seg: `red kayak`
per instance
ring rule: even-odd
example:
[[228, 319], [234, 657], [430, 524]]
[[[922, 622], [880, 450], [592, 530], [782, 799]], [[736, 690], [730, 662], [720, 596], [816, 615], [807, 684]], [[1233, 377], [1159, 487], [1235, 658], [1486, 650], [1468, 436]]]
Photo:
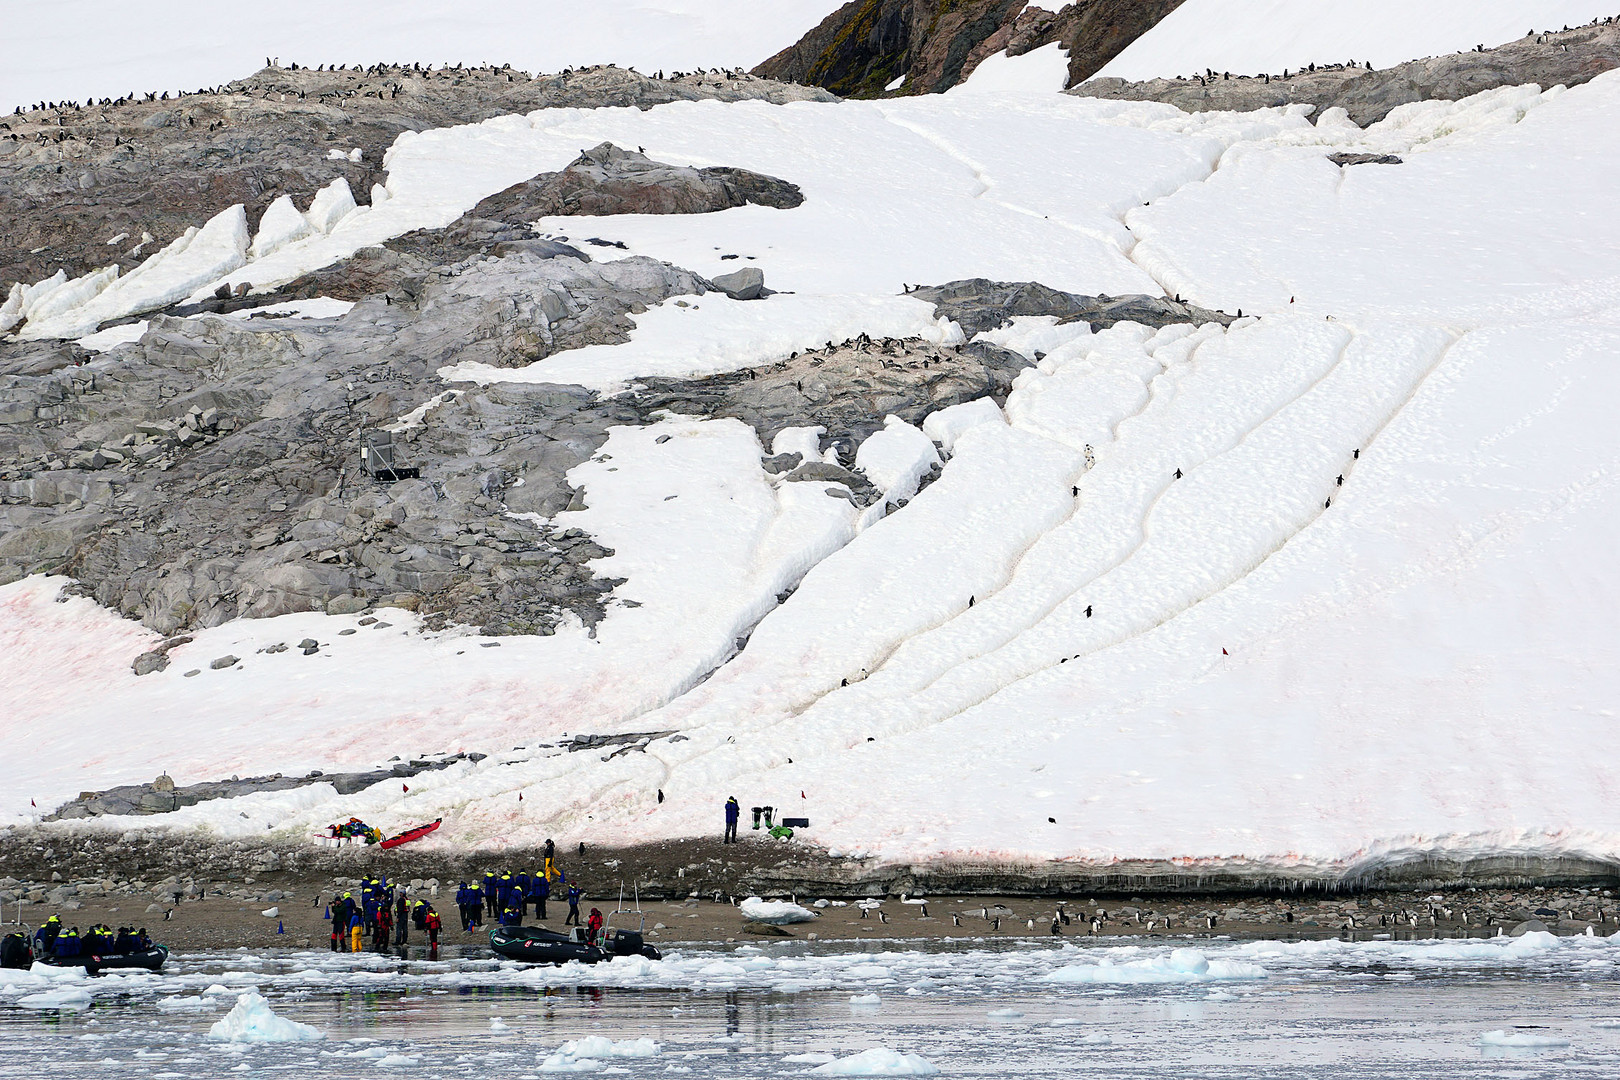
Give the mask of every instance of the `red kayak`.
[[418, 839], [430, 833], [438, 828], [442, 819], [437, 819], [433, 822], [415, 827], [399, 834], [381, 841], [380, 847], [384, 849], [390, 849]]

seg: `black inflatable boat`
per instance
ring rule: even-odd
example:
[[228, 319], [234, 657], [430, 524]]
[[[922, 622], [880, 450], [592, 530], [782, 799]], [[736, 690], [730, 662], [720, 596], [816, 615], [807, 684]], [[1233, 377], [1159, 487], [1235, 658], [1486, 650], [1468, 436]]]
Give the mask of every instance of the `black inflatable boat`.
[[60, 967], [83, 967], [92, 975], [104, 970], [135, 969], [157, 971], [163, 966], [169, 954], [167, 946], [155, 945], [149, 949], [132, 953], [82, 954], [74, 957], [45, 956], [36, 958], [37, 962]]
[[166, 946], [155, 945], [148, 949], [130, 953], [84, 953], [71, 957], [63, 957], [52, 954], [37, 956], [33, 953], [32, 944], [24, 934], [15, 933], [6, 936], [0, 944], [0, 967], [25, 969], [35, 962], [57, 967], [81, 967], [91, 974], [106, 970], [128, 969], [158, 971], [167, 959], [169, 952]]
[[537, 926], [498, 926], [489, 931], [490, 947], [500, 956], [525, 963], [546, 964], [563, 964], [574, 961], [590, 964], [625, 956], [639, 956], [654, 960], [662, 958], [656, 947], [645, 944], [642, 933], [621, 929], [610, 928], [605, 931], [600, 945], [588, 941], [582, 928], [574, 927], [569, 935]]

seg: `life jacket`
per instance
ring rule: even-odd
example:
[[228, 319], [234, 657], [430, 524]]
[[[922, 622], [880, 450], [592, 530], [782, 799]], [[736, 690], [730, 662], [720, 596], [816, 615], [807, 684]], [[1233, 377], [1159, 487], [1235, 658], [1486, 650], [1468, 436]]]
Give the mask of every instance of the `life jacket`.
[[430, 931], [437, 930], [442, 928], [442, 921], [437, 912], [430, 910], [425, 919], [425, 928]]

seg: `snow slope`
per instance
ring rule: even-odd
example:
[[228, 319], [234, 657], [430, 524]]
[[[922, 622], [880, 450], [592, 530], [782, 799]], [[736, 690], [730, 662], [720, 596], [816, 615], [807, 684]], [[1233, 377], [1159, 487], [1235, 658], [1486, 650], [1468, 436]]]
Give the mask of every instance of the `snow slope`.
[[[942, 331], [898, 285], [974, 274], [1096, 291], [1166, 288], [1251, 315], [1224, 329], [1059, 326], [1027, 318], [991, 337], [1039, 359], [1006, 401], [950, 410], [920, 425], [948, 454], [942, 475], [900, 511], [870, 522], [814, 484], [786, 484], [762, 472], [754, 433], [736, 422], [669, 418], [648, 429], [615, 429], [601, 457], [576, 470], [590, 510], [560, 516], [617, 552], [600, 569], [627, 582], [598, 630], [499, 642], [417, 632], [410, 616], [337, 638], [355, 619], [300, 615], [202, 630], [166, 671], [136, 679], [127, 664], [151, 636], [37, 578], [0, 589], [0, 710], [41, 752], [0, 767], [0, 811], [16, 822], [78, 790], [170, 772], [179, 780], [368, 763], [390, 754], [482, 749], [493, 757], [341, 798], [325, 786], [201, 805], [150, 822], [289, 837], [351, 813], [386, 825], [444, 816], [428, 846], [535, 843], [556, 832], [605, 844], [714, 831], [725, 796], [802, 810], [818, 844], [893, 859], [1142, 858], [1349, 870], [1428, 853], [1620, 857], [1615, 768], [1605, 755], [1620, 678], [1614, 527], [1620, 513], [1619, 322], [1620, 224], [1607, 212], [1620, 142], [1612, 122], [1620, 74], [1559, 94], [1524, 88], [1399, 111], [1368, 130], [1291, 110], [1187, 116], [1169, 107], [1009, 91], [835, 106], [677, 105], [647, 111], [551, 112], [421, 135], [394, 148], [391, 200], [466, 198], [608, 137], [667, 160], [759, 168], [804, 186], [799, 210], [592, 220], [589, 232], [709, 273], [740, 252], [795, 296], [647, 313], [630, 344], [599, 356], [615, 380], [676, 369], [682, 335], [696, 337], [687, 370], [735, 366], [864, 318], [910, 318], [913, 333]], [[903, 487], [926, 459], [915, 431], [890, 425], [853, 461]], [[542, 746], [568, 733], [675, 730], [639, 751], [606, 757]], [[1326, 153], [1371, 148], [1402, 154], [1405, 165], [1333, 168]], [[254, 651], [308, 634], [326, 642], [318, 658]], [[110, 715], [122, 718], [115, 751], [92, 750]], [[532, 378], [563, 357], [478, 379]], [[205, 662], [228, 651], [244, 662], [215, 672]]]
[[28, 47], [12, 49], [0, 71], [0, 110], [47, 100], [115, 97], [134, 91], [193, 90], [239, 78], [263, 67], [270, 56], [285, 64], [404, 62], [502, 64], [537, 73], [608, 62], [634, 66], [645, 72], [718, 67], [749, 68], [791, 44], [838, 6], [836, 0], [593, 0], [588, 4], [535, 0], [519, 5], [499, 0], [466, 0], [451, 7], [431, 0], [354, 0], [341, 4], [290, 0], [247, 28], [201, 0], [155, 0], [140, 4], [116, 4], [101, 0], [59, 0], [53, 3], [7, 5], [7, 39]]
[[1499, 45], [1525, 36], [1527, 31], [1557, 30], [1617, 14], [1613, 0], [1432, 0], [1416, 4], [1393, 0], [1359, 0], [1353, 4], [1331, 0], [1188, 0], [1129, 45], [1098, 72], [1098, 76], [1138, 80], [1201, 73], [1206, 69], [1248, 74], [1279, 73], [1317, 63], [1371, 62], [1378, 69], [1422, 57]]

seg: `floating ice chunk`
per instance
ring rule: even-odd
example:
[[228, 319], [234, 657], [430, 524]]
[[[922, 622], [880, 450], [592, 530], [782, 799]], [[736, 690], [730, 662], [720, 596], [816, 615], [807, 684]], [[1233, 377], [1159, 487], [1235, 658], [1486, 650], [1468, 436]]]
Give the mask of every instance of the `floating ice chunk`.
[[1063, 984], [1124, 984], [1191, 983], [1209, 981], [1259, 979], [1267, 977], [1265, 969], [1256, 964], [1240, 961], [1210, 960], [1195, 949], [1176, 949], [1170, 955], [1116, 963], [1106, 957], [1095, 964], [1086, 963], [1067, 966], [1042, 976], [1042, 981]]
[[236, 1004], [228, 1014], [212, 1025], [206, 1037], [211, 1040], [238, 1043], [256, 1043], [318, 1041], [325, 1038], [324, 1034], [314, 1027], [286, 1019], [274, 1013], [261, 995], [251, 991], [239, 996]]
[[624, 1057], [641, 1058], [657, 1056], [660, 1051], [659, 1044], [648, 1037], [619, 1041], [615, 1041], [603, 1036], [588, 1036], [582, 1039], [565, 1042], [559, 1048], [558, 1054], [567, 1057], [597, 1059], [601, 1058]]
[[1016, 1009], [1010, 1008], [1001, 1008], [989, 1011], [987, 1015], [991, 1019], [1001, 1021], [1021, 1019], [1024, 1017], [1024, 1013]]
[[783, 1063], [824, 1064], [836, 1061], [836, 1055], [828, 1053], [810, 1052], [801, 1054], [792, 1055], [782, 1058]]
[[374, 1067], [408, 1067], [418, 1065], [421, 1059], [419, 1055], [410, 1055], [391, 1053], [375, 1059], [372, 1063]]
[[250, 257], [257, 260], [287, 245], [312, 235], [313, 231], [309, 222], [296, 208], [290, 196], [284, 195], [274, 200], [266, 209], [261, 218], [258, 231], [249, 250]]
[[496, 1016], [491, 1018], [489, 1030], [493, 1033], [500, 1033], [507, 1032], [511, 1030], [501, 1017]]
[[1550, 1049], [1570, 1046], [1570, 1041], [1561, 1037], [1537, 1035], [1519, 1031], [1509, 1032], [1502, 1029], [1496, 1029], [1482, 1034], [1478, 1041], [1480, 1046], [1522, 1049]]
[[887, 1048], [875, 1047], [854, 1055], [829, 1062], [812, 1069], [812, 1073], [843, 1076], [913, 1076], [936, 1075], [940, 1070], [920, 1056], [900, 1053]]
[[885, 426], [862, 442], [856, 454], [855, 464], [884, 495], [887, 502], [906, 501], [916, 494], [922, 478], [941, 461], [931, 438], [898, 416], [890, 415], [885, 418]]
[[875, 1009], [881, 1005], [881, 997], [877, 994], [871, 993], [862, 995], [852, 995], [849, 999], [849, 1005], [855, 1009]]
[[317, 192], [304, 216], [310, 227], [321, 234], [329, 233], [340, 220], [357, 209], [357, 205], [347, 181], [339, 177]]
[[924, 419], [922, 430], [932, 441], [938, 443], [948, 454], [954, 447], [957, 439], [965, 431], [985, 423], [1007, 423], [1006, 419], [1001, 410], [989, 396], [936, 410]]
[[758, 897], [751, 897], [739, 903], [739, 909], [744, 917], [758, 922], [779, 925], [812, 921], [817, 917], [816, 913], [795, 903], [783, 901], [765, 901]]
[[18, 999], [16, 1004], [23, 1008], [41, 1010], [81, 1010], [89, 1007], [93, 999], [89, 991], [76, 987], [70, 987], [26, 995]]

